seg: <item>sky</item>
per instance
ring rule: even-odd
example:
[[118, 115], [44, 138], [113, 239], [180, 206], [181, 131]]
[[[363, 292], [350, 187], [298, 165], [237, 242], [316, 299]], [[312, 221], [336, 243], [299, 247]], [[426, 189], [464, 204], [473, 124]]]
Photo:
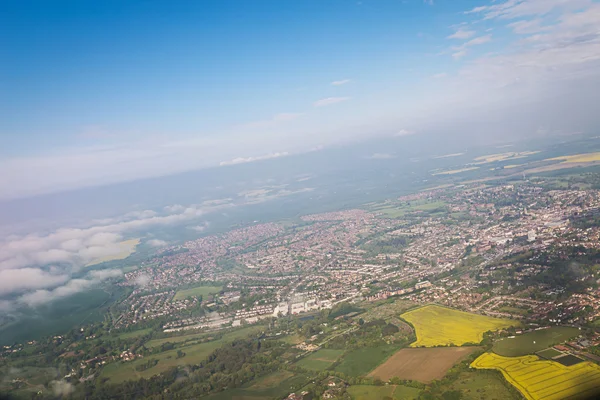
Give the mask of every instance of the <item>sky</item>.
[[[439, 138], [466, 142], [511, 140], [542, 135], [597, 132], [597, 106], [600, 102], [600, 2], [593, 0], [436, 0], [168, 1], [7, 1], [0, 3], [0, 201], [136, 180], [205, 168], [241, 168], [247, 164], [381, 138], [418, 138], [425, 148]], [[196, 220], [202, 230], [202, 216], [231, 204], [172, 205], [164, 210], [142, 210], [76, 228], [68, 227], [0, 239], [0, 310], [35, 305], [81, 291], [121, 272], [77, 274], [89, 260], [118, 252], [117, 244], [133, 230]]]
[[[510, 105], [525, 103], [535, 117], [523, 118], [523, 134], [552, 129], [552, 122], [539, 121], [538, 115], [568, 98], [572, 106], [578, 98], [590, 108], [591, 82], [597, 83], [600, 14], [598, 2], [591, 0], [509, 0], [505, 1], [443, 0], [349, 0], [263, 1], [170, 1], [4, 1], [0, 20], [0, 199], [18, 198], [210, 167], [279, 157], [384, 135], [403, 135], [433, 131], [464, 132], [478, 115], [504, 122]], [[502, 136], [502, 127], [492, 134]], [[572, 129], [567, 122], [560, 129]]]

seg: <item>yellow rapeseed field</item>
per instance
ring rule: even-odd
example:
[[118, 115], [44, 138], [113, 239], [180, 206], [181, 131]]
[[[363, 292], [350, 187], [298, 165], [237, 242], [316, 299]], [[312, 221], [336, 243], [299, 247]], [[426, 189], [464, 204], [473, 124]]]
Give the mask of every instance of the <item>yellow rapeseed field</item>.
[[595, 152], [593, 153], [589, 153], [579, 154], [567, 156], [563, 156], [547, 159], [550, 160], [558, 160], [564, 163], [578, 163], [591, 162], [600, 161], [600, 152]]
[[548, 360], [542, 360], [533, 355], [518, 357], [505, 357], [492, 353], [485, 353], [472, 362], [471, 367], [481, 369], [495, 369], [501, 371], [507, 381], [517, 388], [528, 400], [555, 400], [569, 398], [588, 398], [600, 389], [600, 366], [589, 362], [583, 362], [570, 366], [565, 366], [557, 362]]
[[480, 156], [475, 158], [474, 160], [480, 163], [488, 163], [492, 162], [510, 160], [515, 159], [522, 158], [539, 153], [539, 151], [524, 151], [520, 152], [511, 152], [495, 154]]
[[433, 173], [432, 175], [450, 175], [479, 169], [479, 167], [467, 167], [469, 168], [465, 168], [454, 170], [453, 170], [438, 172]]
[[478, 343], [482, 341], [484, 333], [488, 331], [495, 331], [507, 327], [520, 325], [518, 321], [494, 318], [455, 310], [435, 305], [430, 305], [407, 312], [400, 316], [412, 324], [416, 330], [417, 340], [410, 346], [415, 347], [423, 346], [428, 347], [450, 345], [460, 346], [467, 343]]

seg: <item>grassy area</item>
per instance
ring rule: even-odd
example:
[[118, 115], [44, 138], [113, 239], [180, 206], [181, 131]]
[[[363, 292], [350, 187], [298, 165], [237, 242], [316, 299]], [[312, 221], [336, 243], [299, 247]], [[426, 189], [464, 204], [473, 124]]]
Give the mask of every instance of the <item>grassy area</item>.
[[329, 367], [336, 361], [341, 357], [344, 352], [343, 350], [327, 349], [320, 349], [297, 362], [297, 365], [303, 368], [319, 371], [327, 369]]
[[600, 389], [600, 366], [590, 362], [583, 362], [570, 366], [565, 366], [557, 362], [546, 360], [541, 360], [536, 356], [531, 355], [519, 357], [505, 357], [492, 353], [485, 353], [472, 362], [471, 367], [479, 369], [495, 369], [501, 371], [506, 380], [518, 389], [527, 400], [555, 400], [567, 398], [590, 398]]
[[520, 322], [506, 319], [500, 319], [469, 313], [435, 305], [429, 305], [408, 312], [400, 315], [407, 321], [413, 325], [416, 331], [417, 339], [411, 346], [416, 347], [422, 346], [426, 347], [454, 345], [459, 346], [469, 343], [480, 343], [483, 338], [483, 334], [488, 331], [494, 331], [511, 326], [519, 325]]
[[278, 339], [285, 343], [292, 345], [296, 345], [303, 342], [304, 340], [300, 335], [296, 334], [290, 334], [292, 335], [287, 335], [282, 337]]
[[177, 291], [173, 299], [174, 300], [182, 300], [186, 298], [193, 297], [197, 297], [199, 296], [206, 297], [209, 295], [218, 293], [222, 290], [223, 286], [200, 286], [192, 288]]
[[270, 400], [275, 398], [279, 399], [283, 398], [292, 392], [297, 391], [308, 383], [308, 377], [301, 374], [293, 374], [287, 371], [277, 371], [241, 387], [214, 394], [206, 397], [207, 400]]
[[128, 332], [125, 332], [117, 335], [115, 335], [121, 339], [127, 339], [134, 338], [146, 335], [152, 332], [154, 328], [148, 328], [144, 329], [141, 329]]
[[490, 400], [518, 400], [520, 397], [507, 388], [502, 376], [499, 374], [492, 374], [485, 371], [476, 371], [461, 373], [457, 379], [450, 388], [452, 390], [457, 390], [461, 391], [463, 400], [479, 400], [483, 399]]
[[563, 342], [573, 337], [577, 336], [581, 333], [577, 328], [567, 327], [553, 327], [551, 328], [539, 330], [519, 335], [513, 338], [505, 338], [495, 341], [492, 351], [497, 354], [510, 357], [521, 356], [529, 354], [533, 354], [541, 350]]
[[555, 357], [561, 356], [563, 353], [553, 348], [550, 348], [543, 350], [536, 353], [539, 357], [546, 359], [551, 359]]
[[392, 204], [387, 204], [382, 206], [378, 206], [371, 208], [371, 211], [382, 214], [384, 217], [391, 218], [400, 218], [408, 213], [416, 211], [431, 211], [445, 207], [446, 203], [442, 201], [435, 201], [431, 202], [425, 201], [415, 201], [408, 204], [400, 204], [396, 205]]
[[348, 392], [352, 399], [361, 400], [380, 400], [386, 398], [390, 398], [396, 400], [408, 400], [417, 399], [421, 391], [415, 388], [399, 385], [374, 386], [368, 385], [355, 385], [348, 388]]
[[373, 347], [367, 347], [350, 351], [344, 355], [342, 360], [339, 365], [338, 364], [334, 370], [352, 376], [361, 376], [366, 375], [398, 350], [400, 346], [392, 345]]
[[[145, 343], [145, 346], [149, 348], [158, 347], [167, 342], [172, 343], [194, 342], [199, 339], [212, 335], [205, 332], [204, 333], [200, 333], [156, 339], [151, 340]], [[256, 326], [254, 325], [227, 332], [223, 336], [222, 340], [228, 341], [247, 336], [253, 333], [257, 333], [264, 328], [260, 325]]]
[[[222, 338], [208, 342], [191, 344], [182, 346], [130, 362], [120, 362], [112, 363], [103, 368], [101, 375], [104, 378], [108, 378], [113, 383], [142, 378], [148, 378], [152, 376], [163, 372], [176, 365], [189, 364], [196, 364], [204, 360], [216, 349], [238, 338], [244, 337], [262, 330], [262, 326], [251, 326], [227, 333]], [[149, 358], [158, 360], [158, 365], [143, 371], [136, 371], [135, 367], [146, 362]], [[175, 339], [180, 339], [186, 336], [177, 338], [159, 339], [161, 341], [169, 341], [174, 342]], [[177, 359], [177, 350], [184, 352], [185, 356]], [[185, 335], [189, 337], [194, 335]]]

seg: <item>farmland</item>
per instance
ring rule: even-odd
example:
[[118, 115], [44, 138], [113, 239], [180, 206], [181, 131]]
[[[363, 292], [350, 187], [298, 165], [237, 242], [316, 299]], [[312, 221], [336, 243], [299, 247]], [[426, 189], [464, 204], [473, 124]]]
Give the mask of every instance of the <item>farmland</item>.
[[448, 389], [460, 391], [462, 395], [461, 399], [466, 400], [479, 400], [483, 399], [490, 400], [519, 400], [523, 398], [520, 395], [510, 390], [507, 386], [511, 386], [504, 379], [500, 373], [496, 374], [486, 373], [492, 371], [476, 370], [471, 370], [468, 372], [462, 372], [455, 381]]
[[241, 387], [214, 394], [205, 398], [208, 400], [269, 400], [275, 398], [282, 398], [291, 392], [296, 391], [303, 387], [309, 381], [307, 376], [300, 374], [296, 374], [286, 371], [279, 371], [267, 375], [257, 380], [251, 382]]
[[518, 325], [518, 321], [503, 319], [499, 319], [460, 311], [434, 305], [430, 305], [407, 312], [400, 316], [413, 325], [416, 331], [417, 341], [410, 345], [413, 347], [423, 347], [446, 346], [451, 345], [460, 346], [469, 343], [480, 343], [483, 338], [483, 334], [488, 331], [493, 331], [512, 326]]
[[222, 290], [222, 286], [199, 286], [197, 287], [191, 288], [177, 291], [173, 299], [174, 300], [182, 300], [189, 297], [200, 297], [198, 296], [206, 297], [211, 294], [215, 294], [220, 292]]
[[512, 338], [503, 338], [495, 342], [492, 351], [502, 356], [512, 357], [525, 355], [534, 353], [565, 341], [580, 334], [580, 332], [577, 328], [567, 327], [551, 327], [553, 328], [544, 329], [526, 333]]
[[576, 163], [593, 162], [600, 161], [600, 152], [594, 152], [592, 153], [588, 153], [572, 155], [555, 157], [548, 160], [557, 160], [561, 161], [565, 163]]
[[366, 375], [398, 350], [398, 345], [387, 345], [375, 347], [366, 347], [350, 351], [344, 355], [339, 365], [335, 367], [335, 371], [341, 372], [347, 375], [354, 376], [361, 376]]
[[465, 167], [465, 168], [453, 170], [444, 171], [436, 172], [432, 173], [432, 175], [451, 175], [460, 173], [465, 172], [471, 171], [479, 169], [479, 167]]
[[327, 369], [329, 367], [342, 356], [344, 350], [324, 349], [320, 349], [297, 362], [297, 365], [303, 368], [314, 370], [318, 371]]
[[495, 369], [501, 371], [507, 381], [517, 388], [527, 399], [532, 400], [544, 399], [549, 400], [568, 398], [592, 398], [600, 389], [600, 366], [589, 362], [582, 362], [572, 366], [565, 366], [557, 362], [546, 360], [540, 360], [537, 356], [505, 357], [492, 353], [485, 353], [474, 361], [470, 366], [480, 369]]
[[430, 382], [436, 379], [441, 379], [453, 365], [473, 352], [479, 349], [478, 347], [442, 347], [425, 349], [427, 348], [412, 349], [406, 348], [399, 351], [389, 358], [368, 375], [386, 381], [394, 377], [426, 383]]
[[417, 399], [420, 393], [420, 390], [415, 388], [399, 385], [376, 386], [368, 385], [356, 385], [348, 388], [348, 392], [352, 399], [361, 400], [378, 400], [386, 398], [390, 398], [394, 400], [408, 400]]
[[479, 163], [488, 163], [497, 162], [516, 159], [523, 158], [539, 153], [539, 151], [524, 151], [520, 152], [511, 152], [495, 154], [488, 155], [476, 157], [475, 161]]

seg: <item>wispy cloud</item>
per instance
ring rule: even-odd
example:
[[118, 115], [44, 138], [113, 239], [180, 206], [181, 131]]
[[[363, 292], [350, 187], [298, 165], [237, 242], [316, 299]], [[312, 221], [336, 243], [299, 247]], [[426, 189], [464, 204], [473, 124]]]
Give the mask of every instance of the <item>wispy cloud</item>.
[[248, 157], [238, 157], [228, 161], [224, 161], [220, 162], [220, 166], [225, 166], [238, 164], [251, 162], [264, 160], [276, 158], [283, 157], [290, 155], [290, 153], [286, 152], [275, 152], [277, 153], [272, 153], [260, 156]]
[[331, 82], [331, 85], [338, 86], [344, 85], [351, 82], [351, 80], [349, 79], [342, 79], [344, 80], [339, 80]]
[[250, 129], [257, 129], [272, 128], [278, 126], [283, 123], [295, 120], [299, 118], [304, 114], [301, 113], [281, 113], [274, 115], [271, 119], [253, 121], [240, 126], [241, 128]]
[[396, 156], [392, 154], [386, 153], [375, 153], [368, 157], [370, 159], [380, 160], [391, 159], [396, 158]]
[[321, 99], [315, 102], [314, 105], [316, 107], [320, 107], [327, 106], [331, 105], [350, 100], [352, 98], [348, 97], [329, 97], [327, 98]]
[[446, 37], [449, 39], [455, 39], [464, 40], [468, 39], [472, 37], [476, 34], [476, 32], [472, 30], [466, 30], [462, 28], [460, 28], [453, 34]]
[[399, 137], [415, 134], [416, 132], [416, 131], [408, 129], [401, 129], [392, 136]]
[[465, 13], [470, 14], [483, 14], [485, 19], [492, 19], [496, 18], [505, 19], [513, 19], [530, 16], [544, 16], [557, 9], [579, 10], [585, 7], [589, 7], [593, 2], [592, 0], [509, 0], [500, 3], [487, 6], [476, 7]]
[[537, 18], [532, 20], [523, 20], [508, 24], [508, 27], [512, 29], [515, 33], [520, 34], [530, 34], [545, 31], [552, 29], [550, 26], [543, 26], [543, 22], [541, 18]]
[[146, 242], [149, 246], [156, 247], [164, 247], [168, 245], [168, 242], [158, 239], [151, 239]]
[[492, 37], [491, 33], [486, 35], [474, 38], [464, 43], [460, 46], [454, 47], [451, 49], [455, 52], [452, 53], [452, 57], [457, 60], [463, 57], [468, 54], [468, 48], [474, 46], [482, 45], [491, 41]]
[[444, 78], [448, 76], [447, 73], [443, 72], [442, 73], [438, 73], [433, 75], [432, 78], [437, 79], [439, 79]]

